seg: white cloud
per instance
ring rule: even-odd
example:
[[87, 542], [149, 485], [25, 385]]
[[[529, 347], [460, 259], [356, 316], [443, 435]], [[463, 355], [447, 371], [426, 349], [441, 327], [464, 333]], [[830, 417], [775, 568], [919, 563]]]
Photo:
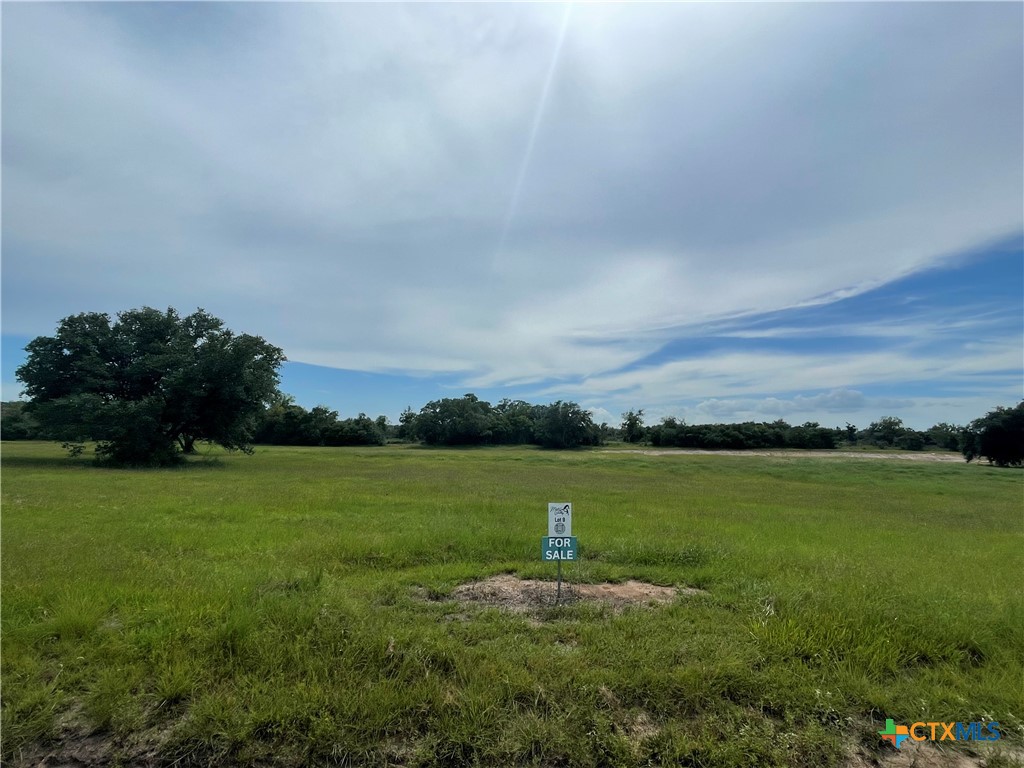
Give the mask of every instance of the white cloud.
[[[1017, 337], [963, 344], [957, 354], [886, 351], [801, 354], [794, 353], [740, 352], [695, 357], [589, 378], [577, 384], [558, 386], [543, 393], [564, 392], [583, 399], [604, 395], [614, 404], [626, 405], [641, 403], [663, 410], [674, 402], [703, 401], [705, 411], [713, 413], [721, 399], [733, 404], [740, 396], [749, 405], [751, 397], [768, 393], [829, 392], [809, 399], [798, 395], [786, 404], [798, 411], [832, 412], [842, 399], [838, 393], [869, 384], [894, 386], [931, 381], [970, 384], [980, 376], [987, 382], [1001, 383], [1003, 391], [1020, 390], [1021, 341]], [[758, 399], [760, 411], [779, 400]]]
[[[563, 14], [561, 7], [501, 5], [268, 5], [128, 6], [11, 5], [4, 18], [4, 331], [34, 336], [71, 312], [149, 305], [205, 308], [284, 347], [291, 360], [359, 370], [458, 373], [470, 387], [583, 380], [558, 392], [638, 398], [629, 404], [843, 388], [1020, 367], [1011, 340], [994, 349], [965, 350], [961, 361], [892, 351], [808, 358], [793, 354], [722, 354], [617, 373], [655, 352], [671, 332], [743, 314], [785, 309], [863, 291], [936, 263], [949, 254], [1022, 228], [1020, 10], [1017, 6], [586, 5], [574, 7], [520, 200], [500, 254], [499, 241]], [[863, 331], [885, 337], [884, 324], [867, 322]]]

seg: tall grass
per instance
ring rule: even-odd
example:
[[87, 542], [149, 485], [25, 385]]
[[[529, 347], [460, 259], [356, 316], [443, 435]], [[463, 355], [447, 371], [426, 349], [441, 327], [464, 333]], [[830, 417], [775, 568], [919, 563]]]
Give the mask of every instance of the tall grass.
[[[837, 766], [851, 743], [875, 744], [884, 720], [996, 720], [1011, 743], [1022, 741], [1024, 653], [1022, 474], [985, 467], [858, 460], [711, 456], [654, 457], [596, 452], [561, 453], [527, 449], [260, 449], [254, 457], [215, 454], [184, 468], [141, 471], [98, 469], [45, 444], [3, 445], [2, 615], [4, 755], [62, 736], [71, 722], [105, 736], [128, 755], [141, 743], [178, 764], [220, 763], [462, 765], [473, 764]], [[571, 499], [583, 560], [566, 568], [569, 579], [598, 581], [634, 578], [707, 590], [660, 609], [637, 608], [621, 614], [587, 604], [560, 608], [541, 622], [489, 608], [470, 608], [444, 599], [458, 583], [506, 571], [552, 579], [553, 567], [538, 560], [538, 540], [546, 531], [546, 502]]]

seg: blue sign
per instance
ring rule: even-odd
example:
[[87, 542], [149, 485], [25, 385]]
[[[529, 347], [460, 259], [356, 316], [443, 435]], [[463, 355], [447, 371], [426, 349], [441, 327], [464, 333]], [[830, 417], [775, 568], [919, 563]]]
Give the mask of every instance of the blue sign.
[[578, 559], [578, 550], [576, 537], [566, 536], [547, 536], [542, 538], [542, 560], [547, 561], [574, 561]]

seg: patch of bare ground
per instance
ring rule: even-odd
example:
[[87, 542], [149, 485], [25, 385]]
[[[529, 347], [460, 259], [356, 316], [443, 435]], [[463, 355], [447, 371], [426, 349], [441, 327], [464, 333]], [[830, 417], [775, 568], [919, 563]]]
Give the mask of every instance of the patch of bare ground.
[[109, 765], [113, 760], [114, 748], [110, 739], [101, 734], [94, 734], [87, 724], [81, 706], [74, 706], [58, 718], [55, 724], [55, 738], [47, 743], [38, 743], [4, 756], [4, 763], [23, 768], [84, 768], [95, 766]]
[[167, 732], [152, 730], [141, 733], [128, 743], [118, 741], [108, 732], [97, 732], [88, 725], [81, 705], [75, 705], [61, 716], [57, 721], [53, 738], [26, 747], [3, 757], [2, 763], [17, 768], [97, 768], [114, 765], [130, 768], [154, 768], [163, 763], [159, 749], [168, 736]]
[[64, 738], [46, 747], [36, 745], [9, 756], [11, 760], [10, 765], [20, 768], [88, 768], [111, 765], [114, 761], [114, 749], [109, 739], [102, 736], [95, 735]]
[[890, 748], [878, 754], [870, 754], [861, 750], [850, 756], [844, 764], [843, 768], [989, 768], [1019, 766], [1024, 766], [1024, 751], [1016, 748], [1003, 746], [997, 743], [984, 745], [976, 743], [970, 754], [934, 744], [930, 742], [911, 742], [907, 741], [898, 751]]
[[49, 741], [30, 745], [13, 753], [4, 756], [4, 764], [24, 768], [87, 768], [112, 764], [115, 751], [112, 741], [103, 734], [93, 734], [85, 724], [84, 717], [80, 706], [76, 706], [60, 717], [56, 724], [56, 737]]
[[957, 453], [936, 453], [924, 452], [920, 453], [900, 451], [881, 452], [823, 450], [762, 450], [758, 449], [742, 450], [663, 449], [629, 449], [604, 451], [608, 453], [627, 453], [654, 456], [714, 455], [721, 456], [763, 456], [779, 458], [795, 458], [812, 457], [883, 460], [901, 460], [923, 462], [965, 463], [963, 457]]
[[702, 594], [704, 590], [661, 586], [632, 580], [622, 583], [580, 584], [563, 582], [559, 600], [555, 581], [522, 579], [510, 574], [502, 574], [480, 581], [460, 585], [451, 592], [450, 599], [463, 603], [495, 607], [514, 612], [533, 613], [558, 605], [569, 605], [581, 602], [594, 602], [609, 606], [615, 613], [631, 606], [651, 606], [673, 602], [678, 595]]

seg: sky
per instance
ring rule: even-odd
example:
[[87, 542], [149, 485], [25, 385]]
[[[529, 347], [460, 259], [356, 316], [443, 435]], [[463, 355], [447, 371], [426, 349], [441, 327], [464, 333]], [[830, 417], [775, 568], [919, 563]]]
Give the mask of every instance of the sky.
[[3, 3], [2, 13], [2, 397], [19, 397], [14, 372], [31, 337], [51, 334], [63, 316], [143, 307], [208, 310], [237, 332], [257, 334], [285, 350], [281, 388], [302, 404], [396, 419], [403, 409], [474, 391], [481, 399], [574, 400], [611, 425], [628, 409], [643, 408], [648, 424], [670, 415], [693, 423], [777, 419], [863, 426], [890, 415], [919, 430], [942, 421], [961, 424], [1024, 398], [1024, 4], [924, 3], [551, 4]]

